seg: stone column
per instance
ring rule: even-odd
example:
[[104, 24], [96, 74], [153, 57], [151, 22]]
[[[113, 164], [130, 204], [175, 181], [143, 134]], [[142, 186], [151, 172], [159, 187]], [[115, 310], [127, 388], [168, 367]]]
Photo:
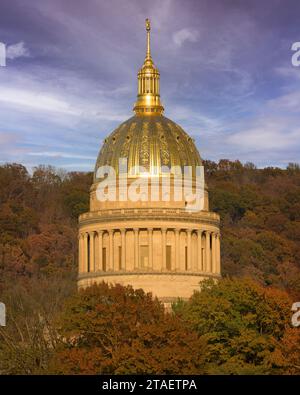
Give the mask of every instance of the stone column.
[[85, 254], [86, 254], [84, 238], [84, 234], [81, 234], [81, 271], [84, 272], [85, 272], [86, 268], [85, 270]]
[[84, 244], [83, 251], [83, 271], [86, 272], [88, 271], [88, 234], [86, 233], [84, 233], [83, 240], [83, 246]]
[[162, 234], [162, 270], [165, 271], [166, 269], [166, 230], [164, 227], [162, 230], [161, 228]]
[[205, 253], [206, 257], [205, 261], [206, 260], [205, 264], [206, 268], [206, 272], [211, 272], [212, 270], [211, 265], [211, 261], [210, 244], [210, 232], [208, 231], [205, 232], [206, 238], [206, 249]]
[[98, 270], [102, 271], [103, 269], [103, 264], [102, 260], [103, 256], [103, 232], [101, 229], [98, 233], [98, 247], [99, 251], [98, 258], [99, 259], [98, 264], [96, 269], [98, 272]]
[[202, 230], [198, 229], [197, 232], [197, 271], [205, 271], [203, 270], [202, 253]]
[[112, 271], [114, 270], [113, 257], [114, 259], [113, 254], [114, 245], [113, 240], [113, 230], [110, 230], [108, 231], [109, 235], [109, 269], [107, 270]]
[[192, 232], [189, 228], [187, 231], [187, 263], [187, 269], [190, 271], [192, 268], [192, 262], [191, 245], [191, 232]]
[[175, 270], [178, 271], [180, 270], [180, 232], [179, 234], [180, 230], [179, 229], [175, 229]]
[[216, 267], [216, 271], [219, 275], [221, 272], [221, 266], [220, 249], [220, 235], [218, 232], [216, 239], [216, 262], [217, 262]]
[[90, 234], [90, 267], [90, 271], [93, 272], [95, 271], [95, 254], [94, 237], [94, 233], [93, 230]]
[[139, 269], [139, 230], [140, 229], [136, 228], [134, 230], [134, 249], [135, 253], [134, 264], [134, 269]]
[[149, 259], [148, 266], [152, 271], [153, 267], [153, 230], [152, 228], [148, 228], [148, 241]]
[[82, 273], [83, 269], [82, 271], [82, 238], [81, 234], [79, 234], [78, 239], [78, 272], [81, 273]]
[[216, 265], [216, 234], [214, 233], [212, 233], [212, 272], [215, 273], [216, 273], [216, 268], [217, 270]]
[[125, 270], [126, 266], [126, 261], [125, 263], [126, 257], [126, 229], [121, 229], [121, 270]]

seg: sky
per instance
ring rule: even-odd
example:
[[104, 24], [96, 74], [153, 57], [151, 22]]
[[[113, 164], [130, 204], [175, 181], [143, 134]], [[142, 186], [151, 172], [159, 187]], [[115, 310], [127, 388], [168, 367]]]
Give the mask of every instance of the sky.
[[294, 53], [291, 49], [293, 42], [300, 42], [300, 0], [147, 0], [0, 0], [0, 42], [6, 45], [6, 67], [0, 67], [0, 163], [15, 162], [24, 164], [29, 170], [40, 164], [51, 165], [68, 170], [93, 171], [98, 152], [104, 139], [122, 122], [131, 117], [137, 89], [137, 73], [145, 58], [145, 17], [151, 20], [151, 43], [152, 57], [161, 74], [161, 96], [166, 116], [179, 124], [194, 138], [202, 158], [217, 161], [222, 158], [252, 162], [259, 167], [272, 166], [286, 167], [289, 162], [300, 162], [300, 67], [293, 66], [291, 60]]

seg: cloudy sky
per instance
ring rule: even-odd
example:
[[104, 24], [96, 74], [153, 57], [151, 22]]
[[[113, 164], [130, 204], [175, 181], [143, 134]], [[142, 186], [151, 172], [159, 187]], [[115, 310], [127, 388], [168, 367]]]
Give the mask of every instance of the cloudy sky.
[[152, 56], [161, 73], [161, 94], [166, 116], [178, 123], [194, 138], [203, 158], [214, 160], [225, 158], [254, 162], [258, 166], [285, 166], [290, 162], [300, 162], [300, 68], [292, 65], [292, 44], [300, 41], [300, 0], [148, 0], [0, 0], [0, 41], [6, 45], [6, 67], [0, 67], [0, 163], [11, 162], [24, 163], [29, 169], [39, 164], [49, 164], [69, 170], [92, 170], [103, 139], [121, 122], [132, 116], [132, 109], [136, 96], [137, 72], [145, 57], [145, 40], [144, 19], [150, 17], [152, 25]]

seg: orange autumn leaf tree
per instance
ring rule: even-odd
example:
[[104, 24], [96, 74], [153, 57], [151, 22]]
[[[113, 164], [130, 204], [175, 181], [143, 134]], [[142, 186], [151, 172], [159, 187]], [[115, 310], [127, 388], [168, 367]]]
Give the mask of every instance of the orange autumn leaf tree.
[[133, 290], [131, 286], [125, 287], [119, 285], [113, 286], [103, 283], [80, 291], [68, 301], [60, 321], [61, 345], [57, 348], [52, 366], [55, 373], [82, 374], [97, 374], [101, 373], [114, 374], [142, 373], [163, 374], [178, 374], [203, 372], [204, 366], [205, 342], [181, 320], [174, 316], [165, 313], [163, 307], [159, 301], [152, 298], [151, 294], [146, 294], [141, 290]]

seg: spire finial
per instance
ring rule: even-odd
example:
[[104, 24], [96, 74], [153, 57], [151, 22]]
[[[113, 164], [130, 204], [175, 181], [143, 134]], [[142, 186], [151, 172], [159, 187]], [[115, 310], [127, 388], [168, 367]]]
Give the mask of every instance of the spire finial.
[[151, 30], [150, 21], [147, 17], [145, 21], [146, 23], [146, 30], [149, 31]]
[[151, 28], [150, 21], [148, 18], [145, 20], [147, 36], [147, 44], [146, 59], [150, 59], [151, 58], [150, 45], [150, 32]]

